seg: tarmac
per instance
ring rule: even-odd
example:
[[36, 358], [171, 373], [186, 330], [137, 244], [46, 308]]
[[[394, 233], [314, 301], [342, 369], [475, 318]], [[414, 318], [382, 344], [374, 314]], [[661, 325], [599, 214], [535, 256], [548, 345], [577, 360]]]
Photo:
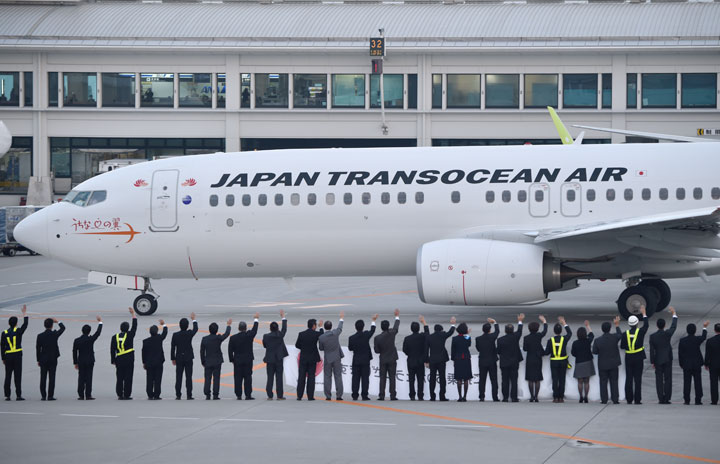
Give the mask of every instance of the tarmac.
[[[720, 406], [709, 405], [709, 378], [703, 370], [704, 406], [682, 405], [682, 370], [674, 364], [673, 405], [658, 405], [653, 372], [648, 361], [643, 379], [643, 405], [614, 405], [540, 402], [534, 403], [452, 402], [353, 402], [348, 391], [343, 402], [295, 401], [294, 386], [284, 386], [289, 401], [266, 401], [262, 346], [256, 345], [254, 379], [255, 401], [236, 401], [233, 389], [232, 367], [225, 359], [220, 401], [205, 401], [202, 394], [202, 369], [197, 358], [194, 373], [194, 401], [174, 400], [174, 369], [169, 360], [170, 340], [165, 341], [166, 364], [163, 379], [163, 401], [146, 400], [145, 377], [139, 358], [136, 362], [132, 402], [115, 399], [115, 372], [109, 361], [109, 341], [122, 321], [129, 320], [127, 309], [137, 293], [87, 284], [87, 273], [40, 256], [20, 255], [0, 260], [0, 328], [27, 303], [31, 320], [24, 338], [23, 395], [28, 401], [0, 402], [0, 462], [17, 464], [57, 462], [154, 463], [252, 461], [306, 463], [401, 463], [446, 462], [454, 460], [514, 463], [623, 463], [720, 462], [720, 446], [716, 443], [720, 421]], [[345, 311], [346, 327], [340, 342], [346, 345], [355, 319], [369, 319], [375, 312], [390, 320], [394, 308], [401, 309], [401, 329], [396, 341], [399, 348], [410, 324], [422, 313], [430, 324], [447, 324], [453, 315], [470, 326], [475, 337], [488, 316], [512, 324], [521, 310], [530, 322], [543, 313], [551, 323], [562, 314], [574, 330], [587, 318], [595, 329], [616, 315], [615, 300], [622, 289], [621, 281], [585, 282], [576, 290], [551, 294], [551, 301], [534, 307], [490, 308], [426, 306], [417, 299], [415, 278], [303, 278], [288, 283], [280, 279], [157, 280], [152, 285], [161, 296], [156, 315], [140, 318], [135, 347], [140, 347], [150, 325], [163, 318], [175, 332], [178, 320], [194, 311], [202, 331], [214, 320], [223, 328], [227, 319], [232, 317], [234, 334], [239, 320], [251, 322], [253, 313], [260, 312], [259, 339], [282, 308], [286, 311], [289, 325], [287, 340], [291, 345], [309, 317], [337, 321], [339, 311]], [[669, 280], [680, 319], [673, 343], [685, 334], [686, 323], [720, 322], [718, 278], [706, 283], [699, 279]], [[41, 402], [34, 343], [45, 317], [56, 317], [68, 327], [61, 339], [55, 402]], [[101, 315], [106, 325], [95, 347], [94, 402], [76, 401], [77, 374], [72, 365], [71, 345], [84, 323], [95, 324], [95, 315]], [[196, 351], [204, 333], [194, 337]], [[591, 380], [591, 389], [597, 389], [597, 376]]]

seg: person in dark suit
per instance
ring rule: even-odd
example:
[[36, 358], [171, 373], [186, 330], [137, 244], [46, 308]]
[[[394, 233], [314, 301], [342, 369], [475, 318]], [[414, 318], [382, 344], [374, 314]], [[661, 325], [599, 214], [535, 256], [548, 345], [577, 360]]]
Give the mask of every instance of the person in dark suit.
[[467, 392], [468, 392], [469, 382], [472, 378], [472, 372], [471, 355], [469, 349], [472, 344], [472, 340], [470, 336], [470, 330], [465, 322], [458, 325], [457, 330], [458, 335], [453, 338], [451, 344], [451, 358], [454, 364], [454, 378], [457, 382], [458, 396], [458, 402], [466, 402]]
[[590, 387], [590, 377], [595, 376], [595, 368], [593, 360], [592, 347], [592, 343], [594, 339], [594, 335], [590, 327], [590, 323], [586, 320], [584, 323], [585, 327], [581, 327], [577, 329], [577, 339], [572, 343], [571, 354], [575, 359], [575, 367], [573, 375], [577, 380], [579, 396], [579, 403], [588, 403], [588, 395]]
[[334, 329], [331, 321], [324, 321], [324, 332], [318, 339], [318, 344], [319, 350], [324, 352], [323, 366], [324, 378], [324, 390], [326, 401], [332, 401], [332, 386], [334, 378], [336, 391], [336, 401], [343, 401], [344, 386], [342, 376], [343, 367], [342, 362], [344, 355], [340, 342], [339, 337], [342, 332], [344, 321], [344, 311], [340, 313], [338, 326]]
[[644, 346], [644, 338], [649, 326], [648, 319], [645, 307], [641, 305], [641, 312], [643, 316], [643, 327], [638, 327], [639, 319], [635, 316], [631, 316], [628, 320], [630, 327], [624, 334], [621, 340], [621, 348], [625, 350], [625, 369], [626, 373], [625, 388], [626, 400], [628, 404], [632, 404], [633, 402], [637, 405], [641, 404], [642, 374], [646, 357]]
[[610, 396], [614, 404], [619, 404], [618, 368], [621, 364], [620, 354], [618, 347], [622, 334], [619, 327], [620, 317], [616, 316], [613, 321], [615, 326], [615, 334], [610, 333], [612, 325], [608, 322], [604, 322], [601, 327], [603, 335], [595, 339], [592, 348], [592, 353], [598, 356], [598, 363], [601, 403], [607, 404], [608, 398], [608, 381], [610, 384]]
[[[275, 381], [275, 385], [277, 396], [277, 400], [285, 400], [283, 386], [283, 359], [288, 356], [288, 352], [286, 348], [284, 340], [287, 330], [287, 322], [285, 316], [285, 312], [281, 309], [280, 314], [282, 321], [282, 329], [278, 331], [278, 324], [274, 320], [270, 325], [270, 332], [263, 335], [263, 346], [266, 350], [264, 361], [266, 365], [267, 378], [266, 389], [268, 400], [272, 400], [273, 396], [273, 381]], [[246, 399], [248, 398], [246, 392]]]
[[438, 324], [434, 325], [434, 332], [427, 337], [428, 355], [428, 365], [430, 372], [429, 382], [430, 396], [430, 401], [436, 401], [435, 389], [436, 383], [439, 383], [439, 397], [440, 401], [449, 401], [446, 397], [446, 363], [450, 360], [446, 345], [446, 340], [451, 337], [455, 330], [456, 317], [452, 317], [450, 321], [451, 325], [449, 330], [445, 332], [442, 325]]
[[[419, 401], [423, 401], [424, 397], [424, 383], [425, 378], [424, 373], [425, 365], [428, 360], [428, 351], [427, 338], [429, 335], [429, 329], [422, 314], [419, 319], [424, 329], [424, 333], [420, 334], [420, 324], [417, 322], [411, 322], [411, 335], [406, 336], [403, 341], [402, 351], [407, 357], [407, 363], [410, 399], [414, 402], [416, 395]], [[417, 392], [415, 386], [417, 383]]]
[[[550, 356], [550, 363], [553, 391], [553, 402], [558, 403], [564, 403], [564, 396], [567, 371], [569, 367], [567, 347], [572, 336], [573, 335], [563, 316], [558, 318], [559, 323], [556, 323], [553, 330], [555, 335], [548, 340], [545, 350], [545, 354]], [[564, 327], [565, 335], [561, 335]]]
[[710, 375], [711, 403], [716, 406], [719, 400], [718, 385], [720, 382], [720, 323], [714, 324], [715, 336], [708, 340], [706, 344], [704, 363], [706, 370], [708, 370]]
[[309, 319], [307, 323], [307, 329], [299, 333], [296, 342], [295, 347], [300, 350], [298, 365], [297, 401], [302, 400], [303, 393], [307, 392], [308, 401], [314, 401], [315, 380], [317, 363], [320, 361], [320, 357], [317, 345], [318, 338], [324, 333], [324, 329], [317, 330], [318, 324], [323, 325], [323, 320]]
[[102, 332], [102, 318], [97, 315], [98, 326], [94, 334], [90, 335], [91, 329], [90, 325], [85, 324], [81, 329], [82, 335], [74, 340], [73, 345], [73, 363], [78, 373], [78, 400], [92, 400], [96, 399], [92, 395], [92, 385], [93, 371], [95, 362], [94, 349], [94, 344]]
[[11, 389], [11, 383], [14, 377], [16, 397], [16, 401], [23, 401], [21, 384], [22, 378], [22, 338], [28, 326], [28, 318], [26, 304], [22, 306], [23, 324], [20, 328], [17, 327], [18, 319], [16, 316], [11, 316], [8, 321], [9, 328], [2, 332], [0, 336], [0, 352], [5, 369], [4, 392], [6, 401], [10, 401]]
[[182, 318], [179, 322], [180, 330], [174, 333], [171, 339], [171, 362], [176, 368], [176, 379], [175, 386], [176, 400], [181, 400], [181, 394], [183, 375], [185, 375], [187, 400], [193, 400], [192, 391], [192, 378], [194, 354], [192, 344], [192, 340], [198, 330], [198, 324], [195, 318], [195, 312], [190, 315], [193, 325], [193, 329], [189, 331], [189, 322], [187, 318]]
[[[58, 359], [60, 355], [58, 344], [58, 338], [65, 332], [65, 327], [63, 323], [54, 318], [45, 318], [44, 323], [45, 331], [37, 335], [36, 344], [36, 354], [38, 366], [40, 367], [40, 384], [41, 400], [45, 400], [54, 401], [55, 382]], [[59, 323], [59, 330], [52, 329], [54, 323]]]
[[674, 308], [670, 306], [669, 310], [672, 314], [672, 323], [670, 329], [665, 330], [666, 323], [664, 319], [658, 319], [656, 323], [658, 330], [650, 336], [649, 340], [650, 348], [650, 361], [655, 371], [656, 387], [658, 398], [660, 404], [670, 404], [672, 393], [672, 366], [673, 356], [671, 343], [671, 339], [676, 329], [678, 318]]
[[370, 362], [372, 359], [372, 352], [370, 348], [370, 340], [375, 333], [378, 314], [376, 314], [372, 317], [371, 328], [368, 332], [364, 330], [365, 325], [363, 320], [359, 320], [355, 322], [356, 333], [350, 336], [348, 346], [349, 351], [353, 352], [352, 367], [352, 399], [357, 400], [359, 396], [360, 386], [362, 384], [361, 396], [363, 401], [370, 401], [369, 388]]
[[254, 339], [257, 334], [259, 319], [259, 313], [255, 313], [253, 327], [249, 332], [247, 329], [247, 324], [242, 320], [238, 326], [238, 333], [230, 337], [228, 345], [229, 362], [233, 363], [234, 371], [234, 390], [237, 399], [241, 401], [244, 384], [245, 400], [255, 400], [252, 396], [252, 378], [254, 354], [253, 353], [253, 347]]
[[547, 332], [547, 324], [544, 316], [540, 314], [539, 318], [543, 325], [543, 331], [539, 333], [539, 324], [534, 321], [528, 324], [528, 329], [530, 333], [523, 338], [523, 349], [526, 353], [525, 375], [525, 379], [528, 383], [531, 398], [529, 402], [537, 402], [541, 382], [543, 379], [542, 367], [543, 369], [543, 358], [545, 351], [542, 344], [542, 340]]
[[110, 346], [111, 364], [115, 365], [116, 369], [116, 393], [119, 400], [131, 400], [135, 358], [134, 353], [134, 339], [137, 328], [137, 318], [132, 308], [128, 308], [132, 318], [132, 326], [125, 321], [121, 323], [120, 332], [115, 335], [111, 338]]
[[703, 391], [701, 377], [701, 372], [703, 363], [703, 359], [700, 346], [707, 339], [707, 327], [710, 321], [705, 321], [703, 325], [703, 331], [701, 336], [695, 335], [697, 329], [695, 324], [688, 324], [686, 330], [688, 335], [680, 339], [678, 349], [678, 357], [680, 366], [683, 370], [683, 390], [684, 404], [689, 406], [690, 402], [691, 383], [695, 382], [695, 405], [702, 405]]
[[518, 324], [517, 332], [511, 323], [505, 326], [505, 335], [497, 340], [497, 351], [499, 358], [499, 366], [501, 370], [502, 378], [502, 386], [503, 402], [507, 402], [511, 399], [514, 402], [518, 402], [517, 389], [517, 385], [519, 365], [523, 358], [519, 343], [522, 334], [523, 322], [525, 315], [522, 313], [517, 316]]
[[[482, 327], [483, 335], [476, 337], [476, 348], [479, 354], [478, 358], [479, 374], [479, 401], [485, 401], [486, 383], [489, 374], [491, 385], [491, 392], [494, 403], [499, 401], [498, 392], [497, 369], [497, 362], [498, 358], [497, 353], [496, 341], [499, 334], [499, 325], [493, 318], [488, 318], [486, 323]], [[494, 324], [494, 332], [489, 332]]]
[[389, 376], [390, 400], [394, 401], [397, 400], [396, 385], [396, 375], [398, 354], [395, 344], [395, 338], [398, 332], [400, 323], [399, 316], [399, 309], [395, 309], [395, 321], [392, 328], [387, 320], [381, 321], [381, 334], [375, 337], [374, 342], [374, 349], [375, 353], [379, 354], [380, 374], [380, 380], [378, 400], [383, 402], [385, 395], [385, 388]]
[[168, 333], [167, 327], [161, 318], [158, 323], [163, 327], [162, 334], [158, 335], [159, 328], [155, 325], [151, 326], [149, 330], [151, 336], [143, 340], [142, 353], [141, 351], [143, 367], [146, 371], [146, 391], [149, 400], [161, 400], [161, 390], [163, 367], [165, 360], [163, 347], [163, 343]]
[[226, 329], [222, 335], [218, 335], [218, 325], [214, 322], [209, 325], [210, 334], [202, 338], [200, 349], [200, 355], [201, 363], [204, 368], [204, 392], [206, 400], [210, 400], [211, 387], [212, 385], [213, 400], [219, 400], [220, 379], [221, 367], [224, 360], [222, 353], [221, 346], [225, 339], [229, 337], [231, 331], [232, 319], [228, 319]]

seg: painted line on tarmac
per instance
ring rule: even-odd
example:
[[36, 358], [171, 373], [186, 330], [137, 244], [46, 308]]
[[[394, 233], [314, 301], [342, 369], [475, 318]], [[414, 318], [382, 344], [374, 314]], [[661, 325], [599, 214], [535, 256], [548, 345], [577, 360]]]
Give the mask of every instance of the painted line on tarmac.
[[443, 427], [464, 428], [490, 428], [490, 426], [484, 425], [462, 425], [442, 424], [416, 424], [420, 427]]
[[195, 417], [174, 417], [152, 416], [138, 416], [138, 419], [162, 420], [198, 420], [201, 418]]
[[0, 411], [0, 414], [19, 415], [44, 415], [44, 413], [26, 412], [4, 412]]
[[392, 423], [388, 423], [366, 422], [345, 422], [323, 421], [304, 421], [308, 424], [331, 425], [346, 425], [369, 426], [395, 426], [398, 424]]
[[283, 420], [279, 420], [259, 419], [241, 419], [226, 418], [222, 419], [218, 419], [221, 421], [238, 422], [251, 422], [272, 423], [282, 423], [286, 422]]
[[100, 415], [80, 414], [60, 414], [60, 416], [71, 417], [95, 418], [118, 418], [121, 416], [111, 415]]
[[16, 305], [27, 304], [48, 300], [91, 291], [103, 288], [102, 286], [87, 283], [61, 289], [23, 297], [11, 300], [1, 301], [0, 304], [0, 308], [3, 308]]

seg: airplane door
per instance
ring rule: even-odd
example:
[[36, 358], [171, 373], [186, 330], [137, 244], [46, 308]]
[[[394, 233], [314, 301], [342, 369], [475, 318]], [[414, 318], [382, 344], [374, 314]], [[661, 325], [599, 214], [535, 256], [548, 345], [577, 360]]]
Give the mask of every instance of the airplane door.
[[158, 170], [153, 173], [152, 182], [151, 213], [151, 225], [150, 229], [155, 232], [173, 232], [178, 230], [177, 219], [177, 197], [179, 170]]
[[549, 191], [549, 185], [544, 183], [537, 183], [530, 186], [530, 215], [536, 217], [544, 217], [549, 215], [550, 206]]
[[581, 185], [578, 183], [563, 183], [561, 189], [561, 211], [562, 215], [572, 217], [581, 215], [582, 205]]

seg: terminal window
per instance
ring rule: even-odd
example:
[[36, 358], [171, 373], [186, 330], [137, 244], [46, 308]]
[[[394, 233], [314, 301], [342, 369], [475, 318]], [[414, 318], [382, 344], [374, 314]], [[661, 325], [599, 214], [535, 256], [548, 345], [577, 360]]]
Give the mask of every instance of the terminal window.
[[519, 108], [519, 75], [515, 74], [489, 74], [485, 76], [486, 81], [485, 96], [485, 104], [486, 108]]
[[642, 74], [642, 108], [676, 108], [676, 103], [677, 75], [674, 73], [655, 73], [651, 74]]
[[217, 108], [226, 108], [226, 73], [217, 73]]
[[563, 74], [563, 104], [564, 108], [597, 108], [597, 103], [598, 78], [597, 74]]
[[27, 193], [29, 179], [32, 173], [32, 145], [33, 141], [32, 137], [12, 137], [12, 142], [11, 147], [5, 155], [0, 158], [0, 193]]
[[174, 107], [174, 74], [160, 73], [145, 73], [141, 75], [141, 107]]
[[19, 98], [20, 82], [19, 80], [20, 72], [0, 72], [0, 106], [19, 106]]
[[97, 106], [97, 73], [63, 73], [63, 106], [86, 106], [90, 107]]
[[[383, 77], [385, 108], [397, 108], [401, 109], [404, 107], [403, 100], [403, 74], [384, 74]], [[374, 74], [370, 76], [370, 104], [371, 108], [380, 108], [381, 104], [380, 75]]]
[[336, 74], [332, 76], [332, 106], [339, 108], [364, 108], [365, 104], [365, 75], [361, 74]]
[[602, 108], [612, 108], [612, 74], [606, 73], [602, 75], [602, 92], [601, 96], [602, 100]]
[[407, 74], [407, 93], [408, 109], [417, 109], [417, 98], [418, 94], [417, 85], [417, 74]]
[[257, 108], [288, 108], [288, 74], [255, 74], [255, 96]]
[[442, 108], [442, 74], [432, 74], [432, 108], [437, 109]]
[[48, 72], [48, 107], [58, 107], [58, 72]]
[[24, 105], [27, 107], [33, 107], [33, 72], [24, 72]]
[[681, 75], [681, 104], [682, 108], [717, 108], [717, 103], [716, 99], [717, 91], [717, 75], [714, 73], [688, 73]]
[[481, 74], [447, 74], [447, 108], [480, 108], [481, 96]]
[[293, 103], [295, 108], [327, 108], [327, 74], [295, 74], [293, 77], [294, 90], [293, 88], [294, 96]]
[[626, 77], [626, 81], [627, 101], [626, 106], [630, 109], [637, 109], [637, 73], [629, 73]]
[[102, 73], [101, 77], [102, 83], [102, 107], [135, 107], [135, 73]]
[[526, 74], [524, 77], [524, 104], [525, 108], [545, 108], [549, 106], [556, 108], [558, 107], [558, 74]]
[[212, 81], [211, 74], [207, 73], [187, 74], [189, 73], [179, 73], [179, 107], [212, 107]]
[[248, 73], [242, 73], [241, 76], [241, 108], [250, 108], [251, 104], [251, 75]]

